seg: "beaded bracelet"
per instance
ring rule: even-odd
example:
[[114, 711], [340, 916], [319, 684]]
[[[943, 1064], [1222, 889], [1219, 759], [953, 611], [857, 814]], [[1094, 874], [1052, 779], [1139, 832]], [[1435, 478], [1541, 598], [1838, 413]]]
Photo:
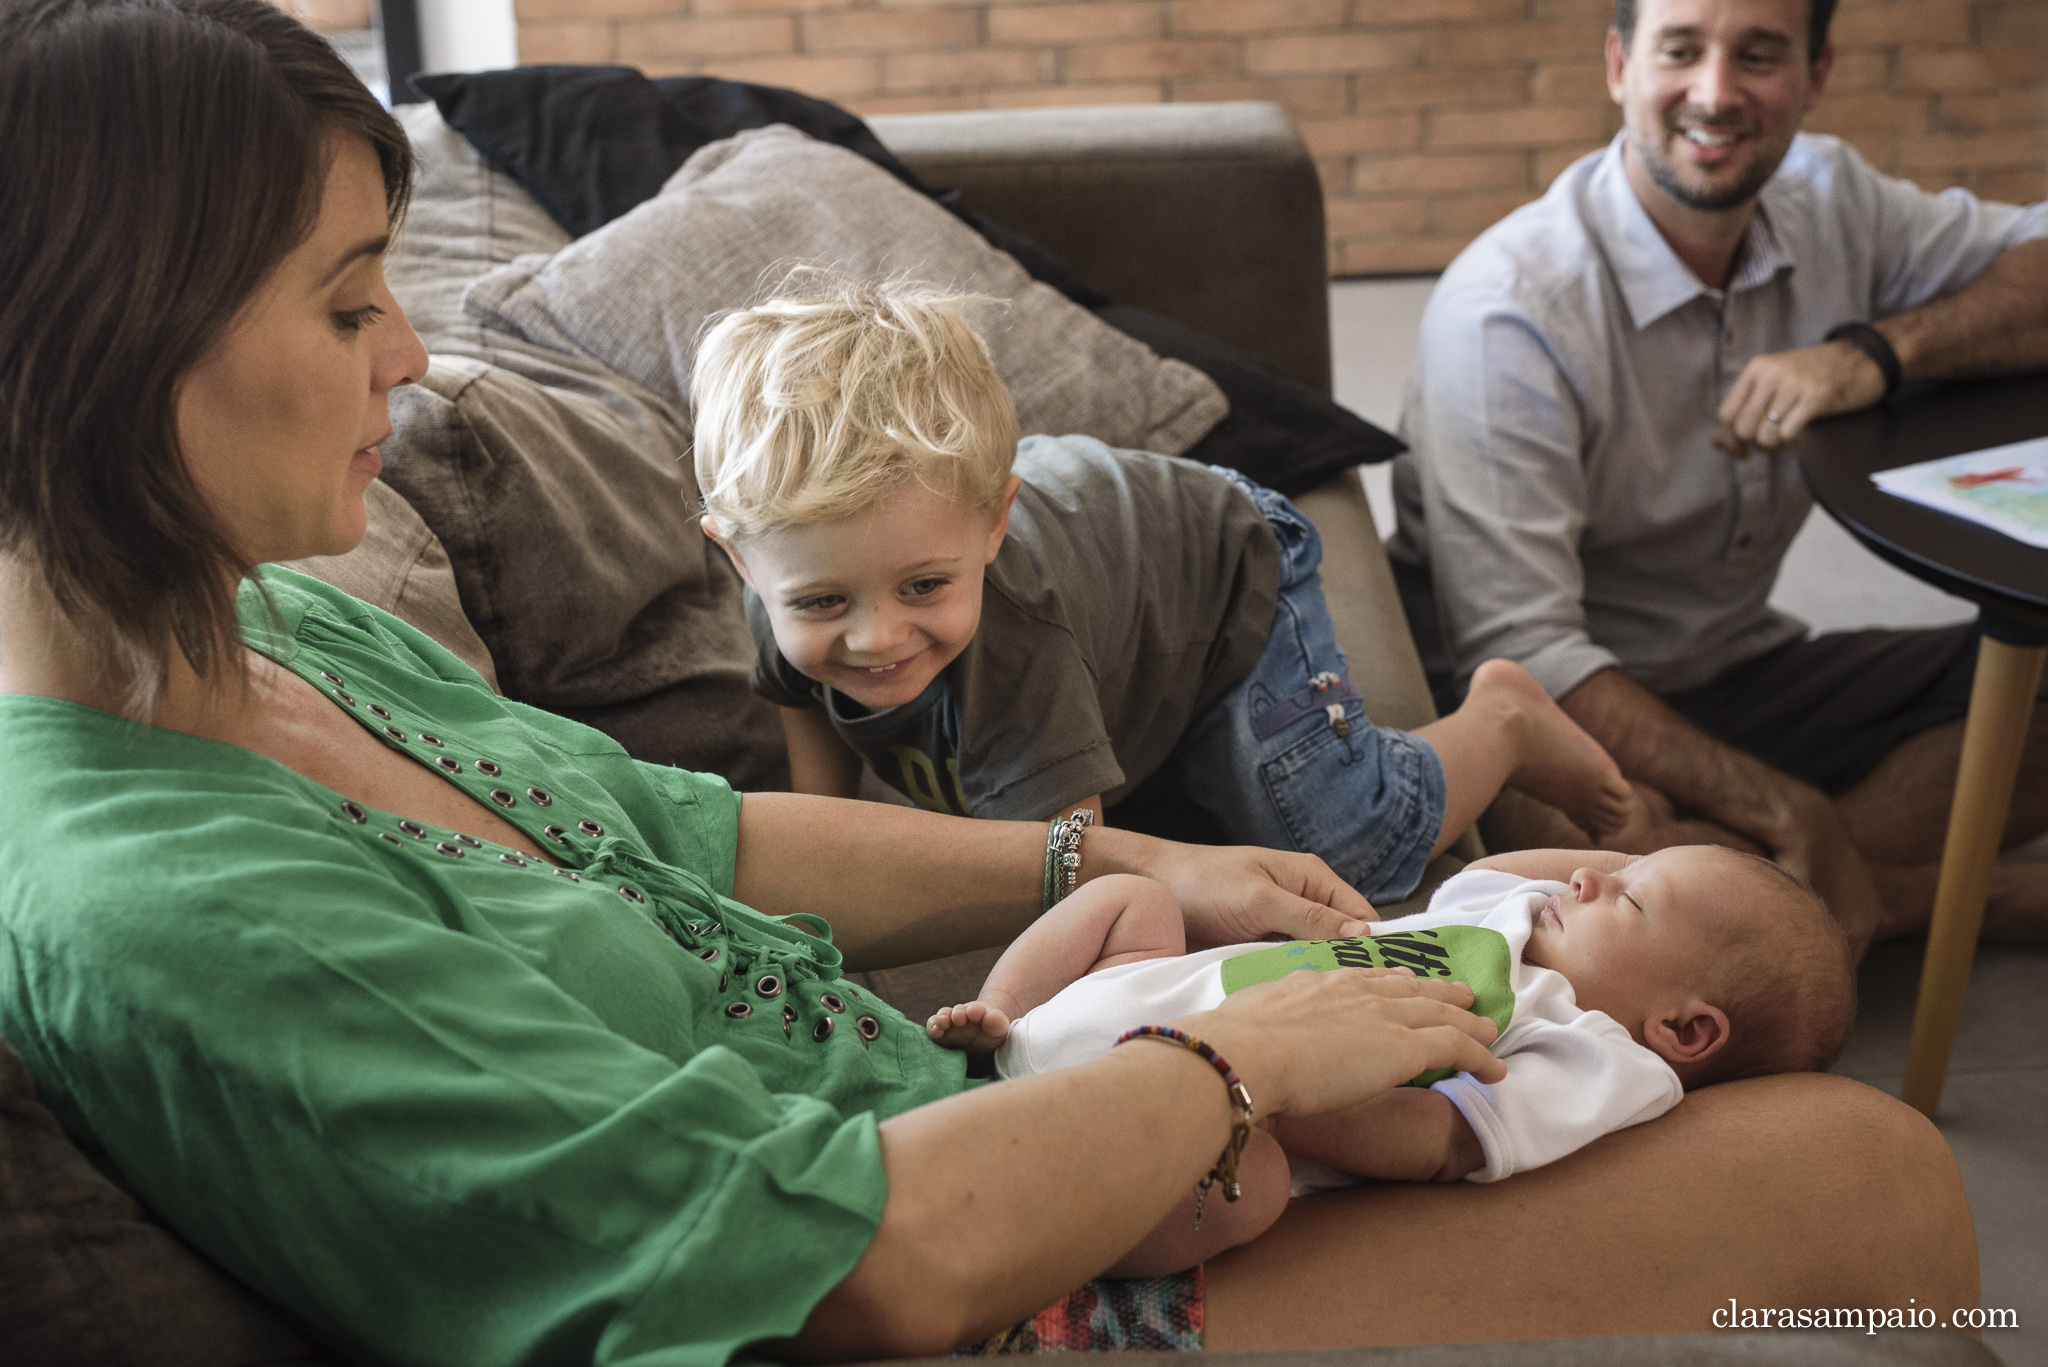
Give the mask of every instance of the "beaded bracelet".
[[1135, 1039], [1156, 1039], [1181, 1046], [1199, 1055], [1223, 1078], [1235, 1112], [1231, 1134], [1215, 1165], [1196, 1187], [1195, 1228], [1200, 1230], [1205, 1200], [1211, 1187], [1220, 1185], [1227, 1203], [1239, 1200], [1242, 1193], [1238, 1178], [1239, 1163], [1250, 1136], [1255, 1116], [1254, 1105], [1242, 1081], [1224, 1058], [1200, 1039], [1176, 1028], [1163, 1026], [1143, 1026], [1124, 1032], [1113, 1044], [1118, 1046]]
[[1049, 821], [1042, 884], [1042, 913], [1075, 891], [1081, 861], [1079, 851], [1082, 832], [1093, 823], [1096, 814], [1089, 808], [1078, 808], [1065, 818], [1056, 817]]

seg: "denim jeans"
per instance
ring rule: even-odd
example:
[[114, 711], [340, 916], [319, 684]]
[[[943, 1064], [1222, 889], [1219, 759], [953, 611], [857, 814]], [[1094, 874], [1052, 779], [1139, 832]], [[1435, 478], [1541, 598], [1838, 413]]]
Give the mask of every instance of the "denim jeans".
[[1418, 884], [1442, 824], [1445, 801], [1443, 767], [1432, 745], [1413, 734], [1372, 725], [1347, 677], [1347, 661], [1338, 645], [1320, 581], [1321, 540], [1314, 526], [1286, 498], [1216, 466], [1251, 496], [1275, 530], [1280, 552], [1279, 592], [1271, 635], [1251, 675], [1193, 721], [1161, 771], [1218, 822], [1233, 842], [1318, 854], [1344, 880], [1377, 904], [1398, 901]]

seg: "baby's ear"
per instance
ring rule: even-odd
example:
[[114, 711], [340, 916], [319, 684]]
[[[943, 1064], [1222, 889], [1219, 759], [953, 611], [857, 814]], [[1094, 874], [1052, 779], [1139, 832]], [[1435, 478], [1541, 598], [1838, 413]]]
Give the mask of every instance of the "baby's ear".
[[1646, 1022], [1644, 1033], [1646, 1044], [1674, 1066], [1701, 1063], [1725, 1045], [1730, 1034], [1727, 1014], [1719, 1007], [1695, 998], [1672, 1015]]

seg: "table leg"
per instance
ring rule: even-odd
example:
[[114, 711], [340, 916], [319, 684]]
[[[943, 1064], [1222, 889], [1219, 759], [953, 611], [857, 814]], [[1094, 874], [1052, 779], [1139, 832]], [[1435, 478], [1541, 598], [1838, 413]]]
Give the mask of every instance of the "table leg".
[[1937, 1110], [1983, 917], [1991, 871], [1998, 855], [2047, 648], [2009, 644], [1986, 634], [1981, 638], [1960, 763], [1925, 954], [1903, 1088], [1903, 1100], [1931, 1118]]

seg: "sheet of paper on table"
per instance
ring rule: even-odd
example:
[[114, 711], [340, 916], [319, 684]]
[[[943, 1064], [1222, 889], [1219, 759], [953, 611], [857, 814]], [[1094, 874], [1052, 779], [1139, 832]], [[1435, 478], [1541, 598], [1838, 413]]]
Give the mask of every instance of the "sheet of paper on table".
[[2038, 547], [2048, 547], [2048, 438], [2040, 438], [1878, 472], [1869, 477], [1883, 491], [1969, 520]]

